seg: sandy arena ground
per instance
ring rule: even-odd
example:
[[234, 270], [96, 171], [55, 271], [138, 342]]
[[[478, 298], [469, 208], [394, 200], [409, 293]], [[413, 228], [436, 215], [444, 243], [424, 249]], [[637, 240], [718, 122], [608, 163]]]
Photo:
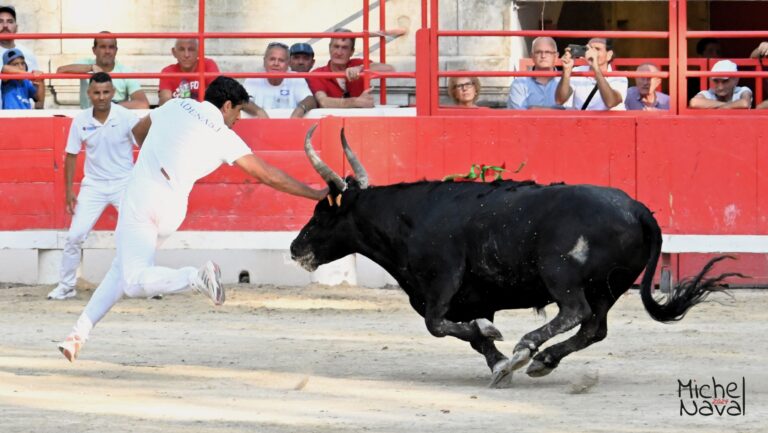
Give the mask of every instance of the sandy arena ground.
[[[734, 290], [733, 299], [722, 296], [691, 311], [682, 322], [668, 326], [653, 321], [644, 311], [637, 291], [624, 296], [610, 312], [608, 339], [565, 359], [553, 374], [536, 380], [518, 372], [510, 389], [487, 389], [489, 373], [481, 356], [456, 338], [432, 338], [400, 289], [364, 289], [353, 287], [288, 288], [240, 285], [230, 287], [226, 306], [216, 309], [200, 296], [183, 294], [159, 300], [122, 300], [96, 329], [76, 364], [68, 364], [54, 346], [67, 333], [92, 292], [82, 289], [76, 299], [60, 302], [43, 300], [50, 287], [0, 287], [0, 433], [139, 432], [261, 432], [419, 432], [611, 432], [768, 432], [768, 291]], [[718, 383], [746, 381], [745, 416], [681, 416], [677, 379], [711, 383], [713, 376]], [[507, 339], [498, 346], [508, 354], [520, 335], [541, 325], [544, 319], [527, 310], [500, 312], [496, 322]]]

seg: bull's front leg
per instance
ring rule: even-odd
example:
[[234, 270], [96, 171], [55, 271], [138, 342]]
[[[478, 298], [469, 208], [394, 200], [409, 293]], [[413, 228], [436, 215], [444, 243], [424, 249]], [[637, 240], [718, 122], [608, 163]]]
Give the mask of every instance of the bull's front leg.
[[501, 353], [495, 346], [494, 342], [503, 340], [503, 336], [492, 322], [493, 316], [492, 314], [486, 318], [479, 318], [466, 322], [454, 322], [445, 318], [450, 301], [440, 303], [428, 304], [425, 316], [426, 327], [432, 335], [438, 337], [452, 336], [469, 342], [473, 348], [484, 356], [492, 374], [491, 387], [506, 387], [511, 381], [512, 369], [508, 367], [508, 358]]

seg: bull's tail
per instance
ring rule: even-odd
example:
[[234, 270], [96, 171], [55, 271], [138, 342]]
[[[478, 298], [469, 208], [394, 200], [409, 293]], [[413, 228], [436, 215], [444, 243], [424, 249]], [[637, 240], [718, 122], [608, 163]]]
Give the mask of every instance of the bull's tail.
[[661, 253], [662, 236], [660, 227], [648, 209], [643, 209], [639, 216], [642, 225], [645, 239], [650, 245], [650, 255], [642, 281], [640, 291], [643, 304], [650, 316], [657, 321], [668, 322], [681, 320], [690, 308], [706, 299], [710, 292], [722, 290], [721, 282], [726, 278], [734, 276], [747, 278], [739, 273], [724, 273], [716, 277], [707, 278], [706, 275], [716, 263], [731, 256], [719, 256], [710, 260], [696, 276], [682, 280], [672, 289], [664, 303], [657, 302], [653, 297], [651, 291], [654, 276]]

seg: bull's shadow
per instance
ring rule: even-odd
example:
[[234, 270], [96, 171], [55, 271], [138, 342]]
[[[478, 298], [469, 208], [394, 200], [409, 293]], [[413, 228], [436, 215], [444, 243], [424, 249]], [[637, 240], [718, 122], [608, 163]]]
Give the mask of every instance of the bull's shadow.
[[[436, 337], [453, 336], [465, 341], [484, 356], [492, 373], [491, 386], [507, 384], [513, 370], [529, 365], [525, 373], [536, 378], [550, 373], [566, 355], [606, 338], [608, 311], [644, 270], [640, 291], [644, 307], [654, 320], [665, 322], [679, 321], [692, 306], [702, 301], [725, 277], [741, 275], [730, 273], [707, 279], [706, 274], [723, 256], [712, 259], [696, 276], [675, 286], [664, 303], [654, 300], [650, 289], [661, 251], [661, 230], [649, 209], [619, 189], [590, 185], [545, 185], [507, 180], [488, 183], [427, 181], [370, 187], [367, 173], [341, 133], [342, 146], [356, 177], [341, 178], [320, 159], [311, 143], [314, 125], [305, 138], [305, 151], [314, 168], [329, 185], [329, 195], [315, 206], [314, 214], [291, 245], [292, 257], [309, 271], [352, 253], [361, 253], [389, 271], [409, 297], [410, 304], [425, 320], [428, 331]], [[521, 337], [510, 359], [497, 350], [494, 342], [503, 338], [493, 323], [495, 312], [506, 309], [541, 308], [554, 302], [560, 310], [551, 321]], [[577, 327], [574, 336], [539, 351], [543, 342]]]

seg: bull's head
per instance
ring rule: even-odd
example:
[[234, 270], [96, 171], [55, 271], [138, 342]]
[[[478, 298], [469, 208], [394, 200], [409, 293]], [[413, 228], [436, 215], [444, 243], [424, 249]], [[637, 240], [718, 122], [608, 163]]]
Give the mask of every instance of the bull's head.
[[322, 161], [312, 146], [311, 138], [316, 128], [314, 124], [305, 137], [305, 152], [314, 168], [330, 188], [327, 200], [322, 200], [316, 205], [313, 216], [303, 228], [291, 245], [292, 258], [308, 271], [314, 271], [318, 266], [338, 259], [352, 253], [351, 235], [354, 231], [353, 220], [349, 215], [354, 206], [355, 198], [360, 190], [368, 188], [368, 174], [348, 144], [342, 127], [341, 134], [341, 142], [347, 159], [356, 176], [343, 179]]

